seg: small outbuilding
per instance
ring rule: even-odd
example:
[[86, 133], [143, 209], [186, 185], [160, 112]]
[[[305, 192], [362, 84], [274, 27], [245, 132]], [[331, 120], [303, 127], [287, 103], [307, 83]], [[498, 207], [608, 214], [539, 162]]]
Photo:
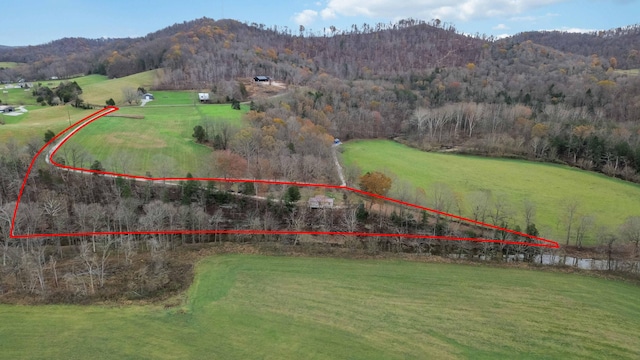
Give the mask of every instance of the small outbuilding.
[[270, 81], [270, 78], [267, 76], [255, 76], [254, 79], [254, 81], [259, 82], [266, 82]]
[[334, 199], [326, 196], [324, 195], [317, 195], [309, 199], [309, 207], [313, 209], [324, 208], [333, 208], [334, 204]]
[[198, 95], [200, 102], [208, 102], [210, 99], [210, 94], [208, 93], [204, 93], [200, 92], [202, 93], [198, 93]]
[[150, 93], [146, 93], [143, 95], [143, 99], [146, 100], [154, 100], [154, 95]]
[[0, 106], [0, 113], [7, 113], [15, 111], [14, 107], [12, 106]]

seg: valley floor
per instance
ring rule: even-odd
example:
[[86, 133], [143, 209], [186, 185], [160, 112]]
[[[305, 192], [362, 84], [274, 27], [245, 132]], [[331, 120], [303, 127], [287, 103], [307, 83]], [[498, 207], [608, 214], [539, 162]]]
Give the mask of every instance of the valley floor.
[[152, 358], [305, 358], [309, 359], [360, 358], [570, 358], [590, 359], [613, 358], [637, 358], [640, 354], [637, 335], [640, 331], [640, 288], [630, 284], [578, 275], [468, 265], [382, 260], [354, 260], [330, 258], [278, 257], [255, 255], [218, 255], [202, 260], [197, 267], [195, 281], [179, 306], [166, 308], [158, 305], [110, 306], [0, 306], [2, 358], [18, 359], [91, 358], [97, 359]]

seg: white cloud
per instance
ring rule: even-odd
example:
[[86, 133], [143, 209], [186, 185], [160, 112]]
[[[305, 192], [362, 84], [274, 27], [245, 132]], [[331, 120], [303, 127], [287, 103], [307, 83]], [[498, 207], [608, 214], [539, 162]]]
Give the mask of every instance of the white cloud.
[[492, 28], [494, 30], [506, 30], [510, 28], [504, 24], [501, 23], [497, 25]]
[[563, 2], [568, 0], [460, 0], [456, 1], [446, 0], [404, 0], [400, 2], [396, 0], [371, 0], [367, 1], [359, 0], [329, 0], [325, 9], [320, 12], [328, 18], [336, 16], [363, 16], [373, 18], [418, 18], [427, 20], [438, 18], [448, 21], [456, 20], [463, 21], [482, 18], [498, 17], [502, 16], [506, 17], [518, 15], [532, 9], [555, 3]]
[[334, 10], [329, 8], [324, 8], [326, 9], [321, 10], [320, 14], [321, 14], [322, 19], [327, 20], [336, 18], [337, 16]]
[[317, 17], [318, 16], [318, 12], [313, 10], [307, 9], [299, 13], [295, 13], [293, 17], [293, 20], [296, 24], [306, 26], [310, 25]]

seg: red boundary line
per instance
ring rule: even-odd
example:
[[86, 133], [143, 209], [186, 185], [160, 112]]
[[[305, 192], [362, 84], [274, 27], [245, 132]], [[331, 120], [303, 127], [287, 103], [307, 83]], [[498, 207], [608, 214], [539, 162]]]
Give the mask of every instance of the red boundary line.
[[[106, 115], [119, 109], [113, 106], [108, 106], [80, 120], [62, 131], [45, 144], [34, 156], [29, 166], [21, 187], [10, 226], [10, 238], [23, 239], [45, 237], [88, 236], [101, 235], [117, 235], [200, 234], [266, 235], [334, 235], [368, 237], [396, 237], [416, 239], [435, 239], [451, 241], [466, 241], [482, 243], [494, 243], [510, 245], [519, 245], [532, 247], [559, 248], [559, 244], [554, 241], [471, 219], [422, 206], [353, 188], [348, 186], [271, 180], [224, 178], [157, 178], [78, 168], [60, 164], [54, 161], [53, 157], [60, 147], [81, 129]], [[244, 182], [275, 185], [287, 185], [305, 187], [314, 187], [344, 190], [398, 204], [480, 226], [516, 235], [539, 242], [512, 241], [496, 239], [424, 235], [418, 234], [392, 233], [337, 232], [329, 231], [299, 231], [277, 230], [171, 230], [120, 232], [90, 232], [15, 235], [15, 222], [19, 207], [28, 178], [37, 159], [48, 147], [64, 134], [76, 126], [74, 130], [65, 137], [49, 156], [50, 163], [57, 167], [73, 171], [149, 181], [209, 181], [235, 183]]]

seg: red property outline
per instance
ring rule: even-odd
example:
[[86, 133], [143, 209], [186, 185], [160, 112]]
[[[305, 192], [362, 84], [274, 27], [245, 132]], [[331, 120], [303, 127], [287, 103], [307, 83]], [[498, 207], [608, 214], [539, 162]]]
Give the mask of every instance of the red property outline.
[[[397, 237], [415, 239], [435, 239], [451, 241], [467, 241], [481, 243], [492, 243], [547, 248], [559, 248], [559, 244], [554, 241], [456, 215], [364, 191], [344, 185], [321, 184], [287, 181], [227, 178], [155, 178], [79, 168], [60, 164], [53, 160], [53, 156], [63, 144], [80, 130], [89, 124], [120, 108], [108, 106], [80, 120], [62, 131], [45, 144], [33, 157], [23, 181], [15, 207], [10, 228], [10, 238], [23, 239], [46, 237], [90, 236], [97, 235], [121, 235], [198, 234], [275, 235], [333, 235], [367, 237]], [[260, 230], [171, 230], [120, 232], [116, 231], [18, 235], [14, 233], [16, 219], [22, 197], [28, 178], [37, 159], [49, 146], [74, 127], [77, 127], [65, 136], [61, 142], [49, 153], [47, 161], [54, 166], [75, 172], [92, 173], [113, 177], [127, 178], [142, 181], [209, 181], [233, 183], [245, 182], [274, 185], [284, 185], [344, 190], [417, 209], [471, 224], [520, 236], [536, 242], [514, 241], [494, 239], [442, 236], [401, 233], [375, 233], [353, 232], [319, 231]]]

